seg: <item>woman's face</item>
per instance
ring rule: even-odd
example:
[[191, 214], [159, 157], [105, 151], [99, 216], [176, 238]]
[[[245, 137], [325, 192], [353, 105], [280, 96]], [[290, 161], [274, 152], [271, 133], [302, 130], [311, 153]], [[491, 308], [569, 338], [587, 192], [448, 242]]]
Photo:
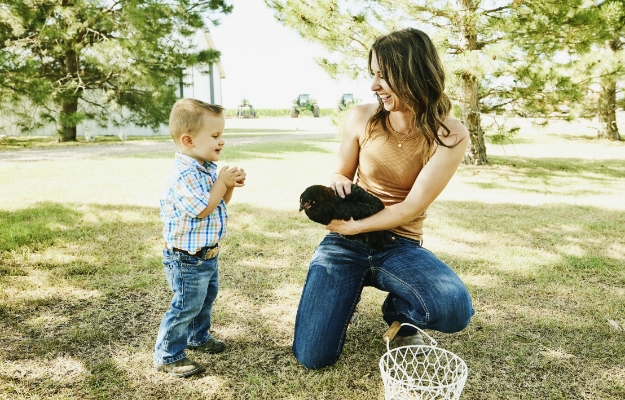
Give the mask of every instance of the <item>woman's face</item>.
[[383, 103], [384, 107], [386, 111], [401, 111], [405, 109], [401, 102], [394, 92], [392, 91], [387, 82], [385, 77], [381, 75], [375, 52], [373, 51], [371, 61], [371, 69], [373, 76], [373, 81], [370, 89], [377, 94]]

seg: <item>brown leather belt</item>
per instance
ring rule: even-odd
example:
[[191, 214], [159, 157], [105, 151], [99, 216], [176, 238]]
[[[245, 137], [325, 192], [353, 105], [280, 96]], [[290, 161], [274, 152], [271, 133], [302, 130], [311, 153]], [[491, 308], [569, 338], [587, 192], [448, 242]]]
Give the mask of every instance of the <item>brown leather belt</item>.
[[220, 245], [216, 244], [212, 246], [206, 246], [202, 248], [197, 252], [193, 253], [180, 249], [174, 247], [172, 250], [175, 252], [181, 253], [190, 256], [197, 257], [203, 259], [210, 259], [216, 257], [219, 252], [219, 246]]

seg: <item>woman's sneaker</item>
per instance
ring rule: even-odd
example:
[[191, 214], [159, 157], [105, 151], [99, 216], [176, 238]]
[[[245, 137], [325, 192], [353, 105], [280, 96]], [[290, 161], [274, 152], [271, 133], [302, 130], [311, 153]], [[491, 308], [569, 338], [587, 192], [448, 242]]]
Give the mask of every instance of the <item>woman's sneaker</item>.
[[[426, 345], [424, 341], [422, 333], [416, 333], [415, 335], [407, 336], [395, 336], [394, 342], [397, 347], [410, 346], [424, 346]], [[423, 355], [427, 352], [425, 348], [419, 348], [415, 349], [411, 349], [414, 355]]]
[[425, 344], [422, 334], [416, 333], [415, 335], [407, 336], [395, 336], [394, 342], [397, 347], [410, 346], [424, 346]]
[[175, 362], [167, 364], [162, 364], [155, 362], [154, 367], [157, 371], [161, 371], [166, 373], [175, 377], [186, 377], [200, 373], [204, 371], [204, 368], [200, 365], [192, 361], [187, 358], [184, 358]]

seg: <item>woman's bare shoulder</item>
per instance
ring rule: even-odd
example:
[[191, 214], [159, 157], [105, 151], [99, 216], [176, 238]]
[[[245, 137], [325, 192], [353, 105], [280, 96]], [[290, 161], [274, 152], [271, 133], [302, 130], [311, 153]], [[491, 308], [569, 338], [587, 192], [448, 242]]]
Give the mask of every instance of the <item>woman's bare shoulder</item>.
[[364, 133], [368, 121], [378, 108], [378, 104], [360, 104], [351, 108], [347, 115], [344, 126], [344, 133], [358, 137], [359, 136]]
[[353, 107], [348, 113], [348, 117], [353, 117], [359, 119], [364, 119], [368, 120], [374, 114], [378, 107], [378, 105], [373, 103], [367, 104], [360, 104]]
[[460, 142], [469, 137], [469, 132], [467, 128], [463, 125], [461, 121], [449, 115], [444, 121], [445, 126], [449, 129], [449, 133], [447, 136], [444, 131], [441, 137], [442, 141], [447, 145], [451, 145]]

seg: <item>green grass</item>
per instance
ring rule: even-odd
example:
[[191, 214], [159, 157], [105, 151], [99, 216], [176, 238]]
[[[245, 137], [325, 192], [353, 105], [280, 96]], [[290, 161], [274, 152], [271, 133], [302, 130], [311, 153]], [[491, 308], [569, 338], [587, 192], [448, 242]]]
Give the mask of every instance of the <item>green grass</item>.
[[[245, 188], [237, 189], [229, 207], [231, 218], [220, 258], [221, 291], [214, 308], [214, 334], [230, 346], [220, 355], [188, 354], [208, 368], [202, 376], [179, 380], [151, 370], [151, 360], [158, 324], [171, 298], [160, 265], [161, 240], [157, 200], [172, 162], [170, 153], [150, 156], [0, 163], [2, 193], [0, 205], [0, 398], [23, 399], [381, 399], [383, 395], [378, 362], [386, 347], [380, 338], [386, 328], [379, 311], [385, 294], [369, 287], [364, 290], [358, 322], [349, 328], [343, 354], [336, 365], [320, 371], [307, 371], [296, 362], [290, 350], [294, 318], [309, 259], [325, 231], [297, 211], [299, 193], [311, 183], [326, 184], [333, 168], [338, 140], [308, 140], [300, 142], [274, 142], [225, 148], [220, 163], [245, 167], [248, 177]], [[490, 156], [490, 166], [463, 166], [427, 214], [424, 245], [455, 269], [471, 291], [476, 313], [468, 329], [452, 335], [430, 332], [442, 347], [462, 356], [470, 370], [462, 399], [613, 399], [625, 397], [625, 331], [610, 326], [608, 319], [625, 326], [625, 176], [624, 159], [603, 159], [601, 151], [584, 158], [541, 158]], [[589, 146], [585, 141], [551, 137], [574, 145]], [[533, 137], [520, 137], [531, 145]]]

